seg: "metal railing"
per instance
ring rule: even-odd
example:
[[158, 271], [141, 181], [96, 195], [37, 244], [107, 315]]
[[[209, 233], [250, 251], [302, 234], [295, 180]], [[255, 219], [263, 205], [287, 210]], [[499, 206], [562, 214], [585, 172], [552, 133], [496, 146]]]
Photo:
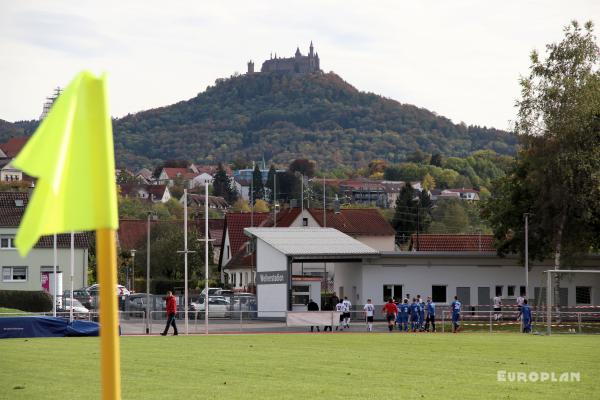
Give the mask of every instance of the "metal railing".
[[[209, 316], [208, 333], [253, 333], [310, 332], [310, 326], [288, 326], [286, 322], [287, 311], [275, 311], [211, 310], [209, 305]], [[461, 313], [460, 324], [462, 332], [481, 332], [496, 333], [505, 332], [520, 333], [522, 328], [517, 311], [465, 311]], [[600, 312], [590, 311], [576, 311], [574, 312], [553, 312], [551, 326], [552, 334], [600, 334]], [[119, 311], [119, 323], [122, 335], [144, 335], [148, 326], [148, 334], [158, 334], [164, 330], [167, 318], [166, 311], [151, 311], [149, 320], [143, 311]], [[366, 320], [364, 311], [351, 311], [350, 316], [350, 327], [346, 328], [339, 323], [332, 325], [331, 331], [358, 332], [366, 331]], [[188, 311], [188, 334], [205, 334], [205, 311]], [[439, 307], [435, 317], [436, 332], [441, 333], [452, 332], [452, 322], [449, 312], [443, 307]], [[532, 311], [532, 333], [546, 334], [547, 328], [544, 311]], [[374, 332], [388, 332], [386, 319], [378, 307], [374, 317]], [[73, 313], [76, 319], [99, 322], [99, 314], [96, 310], [86, 313]], [[179, 334], [185, 334], [184, 311], [177, 311], [176, 322]], [[31, 315], [52, 316], [52, 312], [38, 313], [0, 313], [0, 317]], [[56, 313], [58, 317], [69, 319], [69, 311]], [[418, 325], [415, 330], [421, 332], [425, 327], [425, 320], [422, 325]], [[394, 332], [399, 332], [399, 325], [394, 323]], [[317, 329], [322, 332], [326, 326], [320, 325]], [[409, 318], [409, 329], [412, 333], [412, 326]], [[432, 332], [432, 324], [428, 328]], [[174, 331], [170, 327], [169, 334]], [[312, 330], [317, 330], [315, 325]]]

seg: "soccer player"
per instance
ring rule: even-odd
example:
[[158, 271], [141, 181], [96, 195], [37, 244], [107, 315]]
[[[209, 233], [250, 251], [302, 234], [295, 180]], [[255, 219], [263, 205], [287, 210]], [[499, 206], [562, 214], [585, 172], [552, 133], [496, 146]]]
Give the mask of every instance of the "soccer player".
[[398, 320], [399, 320], [398, 327], [399, 330], [406, 332], [408, 331], [409, 323], [408, 325], [409, 308], [408, 299], [404, 299], [404, 301], [399, 305]]
[[366, 304], [364, 305], [363, 310], [365, 311], [366, 315], [367, 331], [372, 332], [373, 328], [374, 311], [375, 309], [374, 305], [372, 303], [371, 299], [368, 299]]
[[335, 307], [335, 311], [340, 312], [340, 315], [338, 324], [336, 327], [336, 331], [341, 330], [343, 330], [344, 312], [345, 306], [342, 300], [340, 298], [339, 300]]
[[460, 331], [460, 316], [462, 303], [459, 301], [457, 296], [454, 296], [454, 300], [451, 304], [452, 321], [453, 329], [453, 333], [456, 333]]
[[391, 333], [393, 331], [394, 321], [395, 321], [398, 310], [396, 304], [394, 303], [392, 298], [390, 298], [383, 308], [382, 311], [385, 315], [388, 323], [388, 328]]
[[420, 326], [420, 305], [417, 301], [416, 298], [412, 298], [412, 303], [410, 307], [410, 319], [412, 331], [415, 332]]
[[419, 316], [419, 330], [422, 331], [424, 330], [425, 309], [426, 307], [424, 302], [420, 295], [417, 295], [417, 303], [418, 303], [420, 307]]
[[493, 300], [494, 320], [499, 320], [502, 318], [501, 309], [502, 302], [500, 296], [495, 296]]
[[522, 320], [522, 332], [525, 333], [530, 333], [531, 331], [531, 310], [528, 304], [528, 303], [527, 299], [524, 299], [519, 316]]
[[429, 323], [431, 323], [432, 327], [432, 332], [436, 332], [435, 323], [435, 305], [432, 301], [431, 297], [428, 297], [426, 307], [427, 311], [427, 315], [425, 325], [425, 331], [429, 332]]
[[352, 305], [350, 301], [349, 301], [347, 297], [344, 297], [344, 302], [343, 300], [344, 308], [344, 324], [346, 328], [347, 328], [351, 327], [349, 325], [351, 317], [350, 313]]

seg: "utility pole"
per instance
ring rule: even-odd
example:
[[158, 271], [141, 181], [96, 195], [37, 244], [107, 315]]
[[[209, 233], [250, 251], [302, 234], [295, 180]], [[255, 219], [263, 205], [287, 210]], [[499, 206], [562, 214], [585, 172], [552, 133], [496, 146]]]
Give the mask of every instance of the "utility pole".
[[420, 200], [419, 203], [417, 205], [417, 251], [421, 250], [420, 249], [420, 243], [419, 239], [420, 239], [419, 235], [420, 231]]
[[305, 175], [301, 174], [301, 214], [303, 214], [304, 208], [304, 176]]
[[274, 227], [276, 227], [277, 219], [276, 221], [277, 213], [277, 202], [276, 183], [277, 171], [275, 168], [275, 172], [273, 178], [273, 215]]
[[[525, 225], [525, 298], [528, 298], [528, 294], [529, 292], [528, 288], [529, 282], [528, 271], [529, 267], [528, 258], [529, 260], [528, 253], [528, 218], [530, 214], [528, 213], [524, 213]], [[547, 289], [550, 290], [550, 288]]]
[[325, 176], [323, 176], [323, 227], [326, 227], [326, 195], [325, 180]]
[[[189, 334], [188, 295], [188, 253], [195, 253], [195, 251], [188, 250], [188, 200], [187, 189], [184, 189], [184, 251], [179, 251], [176, 253], [184, 253], [184, 306], [185, 328], [185, 334], [188, 335]], [[208, 203], [207, 200], [206, 198], [206, 203]]]

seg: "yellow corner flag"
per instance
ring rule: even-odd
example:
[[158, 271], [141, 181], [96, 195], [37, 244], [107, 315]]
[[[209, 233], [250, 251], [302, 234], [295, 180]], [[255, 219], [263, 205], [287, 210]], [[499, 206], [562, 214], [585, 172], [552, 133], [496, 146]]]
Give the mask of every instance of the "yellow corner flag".
[[105, 78], [97, 78], [89, 72], [82, 72], [75, 78], [58, 98], [45, 119], [12, 164], [30, 175], [38, 178], [36, 189], [26, 211], [16, 238], [16, 246], [23, 257], [36, 243], [41, 235], [77, 231], [86, 231], [104, 228], [117, 229], [118, 223], [112, 130], [107, 100]]
[[36, 187], [24, 215], [15, 240], [19, 253], [24, 257], [43, 235], [68, 232], [96, 230], [97, 266], [100, 287], [101, 361], [102, 399], [120, 399], [120, 362], [118, 328], [116, 285], [116, 266], [115, 231], [118, 227], [118, 220], [112, 127], [108, 106], [105, 75], [99, 78], [85, 71], [77, 75], [55, 102], [47, 116], [14, 161], [13, 165], [30, 175], [38, 178]]

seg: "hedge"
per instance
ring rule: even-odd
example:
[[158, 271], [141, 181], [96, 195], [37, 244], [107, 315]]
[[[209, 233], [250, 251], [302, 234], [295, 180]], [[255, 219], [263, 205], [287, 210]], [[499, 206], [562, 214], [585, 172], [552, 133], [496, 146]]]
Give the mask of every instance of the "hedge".
[[0, 290], [0, 307], [12, 308], [29, 312], [47, 312], [52, 311], [53, 305], [52, 297], [50, 294], [43, 291], [28, 291], [6, 290]]

